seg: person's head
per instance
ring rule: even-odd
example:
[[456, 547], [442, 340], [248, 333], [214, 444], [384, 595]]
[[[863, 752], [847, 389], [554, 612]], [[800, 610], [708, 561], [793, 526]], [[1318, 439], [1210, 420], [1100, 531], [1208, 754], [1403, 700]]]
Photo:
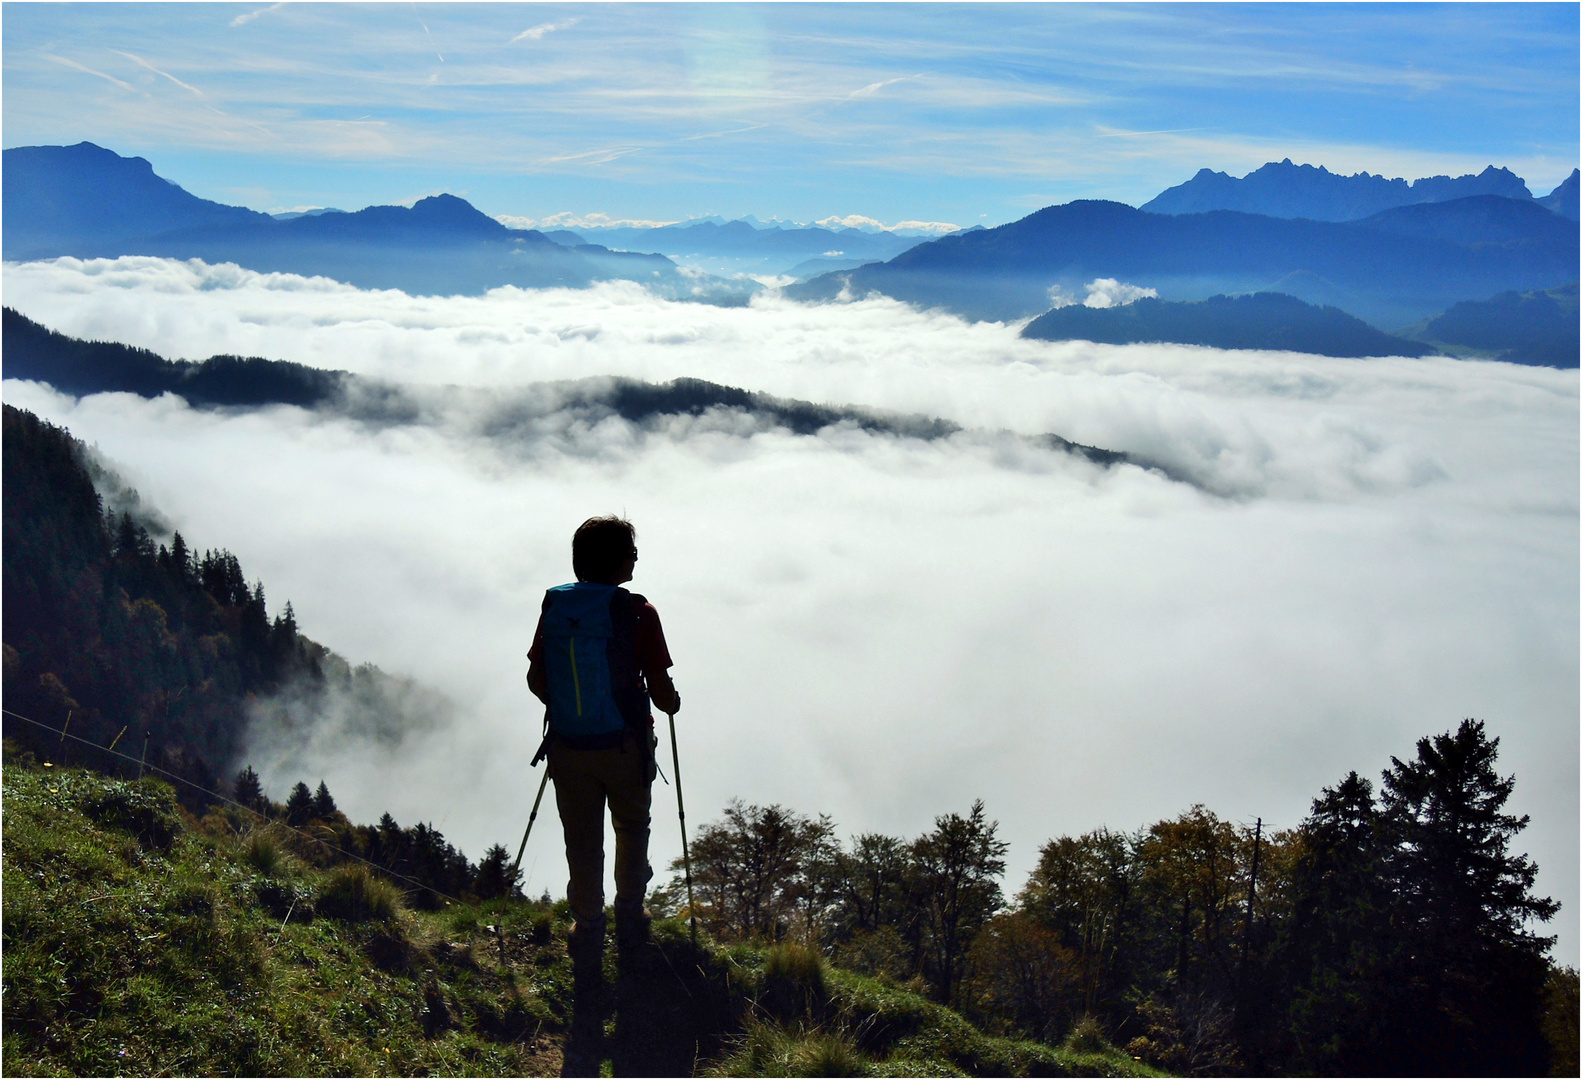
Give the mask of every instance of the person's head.
[[578, 581], [615, 585], [631, 580], [637, 555], [634, 526], [625, 519], [612, 515], [587, 519], [577, 528], [572, 541], [573, 567]]

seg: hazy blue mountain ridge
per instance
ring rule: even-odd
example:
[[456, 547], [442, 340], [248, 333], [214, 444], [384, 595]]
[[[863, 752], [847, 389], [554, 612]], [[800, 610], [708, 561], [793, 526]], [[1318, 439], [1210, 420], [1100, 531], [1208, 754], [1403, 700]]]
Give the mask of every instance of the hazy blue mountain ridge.
[[[1184, 215], [1155, 214], [1115, 202], [1083, 200], [1045, 209], [998, 228], [923, 243], [887, 262], [825, 275], [786, 289], [787, 295], [807, 302], [878, 293], [923, 306], [942, 308], [970, 318], [1012, 320], [1048, 311], [1052, 286], [1080, 294], [1083, 282], [1109, 277], [1156, 289], [1163, 300], [1200, 300], [1212, 295], [1280, 290], [1323, 303], [1336, 291], [1355, 298], [1348, 312], [1380, 326], [1402, 326], [1437, 313], [1457, 301], [1506, 291], [1549, 288], [1578, 278], [1578, 224], [1515, 199], [1492, 210], [1481, 200], [1465, 207], [1462, 200], [1414, 207], [1409, 218], [1343, 223], [1279, 218], [1226, 210]], [[1308, 285], [1317, 285], [1322, 295], [1305, 295]]]
[[660, 252], [682, 263], [700, 262], [711, 270], [773, 274], [794, 273], [797, 266], [813, 258], [833, 258], [856, 264], [884, 261], [926, 240], [917, 236], [902, 236], [887, 232], [868, 232], [847, 228], [757, 226], [746, 220], [721, 223], [710, 221], [690, 222], [654, 228], [564, 229], [586, 241], [630, 251]]
[[1412, 331], [1419, 339], [1447, 346], [1463, 346], [1502, 361], [1576, 369], [1582, 359], [1582, 323], [1579, 319], [1578, 286], [1577, 282], [1554, 289], [1522, 293], [1505, 292], [1483, 301], [1463, 301]]
[[7, 149], [3, 153], [3, 198], [0, 204], [5, 259], [47, 258], [81, 251], [111, 249], [127, 241], [180, 228], [252, 224], [273, 220], [266, 214], [204, 200], [157, 176], [147, 159], [124, 157], [85, 141], [72, 146], [36, 146]]
[[1145, 297], [1123, 306], [1100, 308], [1072, 305], [1054, 309], [1033, 320], [1022, 332], [1022, 337], [1046, 340], [1083, 340], [1111, 344], [1163, 342], [1235, 349], [1283, 350], [1338, 357], [1421, 356], [1435, 351], [1431, 346], [1384, 333], [1336, 308], [1310, 305], [1278, 292], [1233, 297], [1221, 295], [1195, 302], [1174, 302]]
[[1576, 221], [1582, 213], [1582, 200], [1579, 200], [1579, 184], [1582, 184], [1582, 169], [1573, 169], [1572, 174], [1549, 194], [1535, 201], [1554, 212]]
[[5, 259], [25, 260], [69, 256], [92, 258], [143, 255], [233, 263], [255, 271], [325, 276], [363, 288], [393, 288], [416, 294], [477, 294], [496, 287], [583, 287], [601, 280], [636, 280], [671, 298], [740, 303], [758, 287], [751, 283], [725, 282], [683, 273], [665, 256], [615, 252], [595, 244], [569, 249], [532, 230], [512, 230], [453, 195], [426, 197], [411, 207], [376, 206], [350, 213], [305, 214], [285, 219], [201, 199], [158, 177], [144, 159], [127, 159], [86, 142], [72, 147], [27, 147], [4, 150], [4, 234], [0, 241]]
[[1493, 195], [1481, 195], [1443, 202], [1411, 204], [1386, 210], [1354, 223], [1358, 226], [1401, 236], [1445, 241], [1473, 247], [1492, 246], [1519, 247], [1533, 244], [1541, 249], [1558, 238], [1577, 235], [1577, 226], [1569, 221], [1556, 221], [1557, 215], [1533, 200], [1520, 200]]
[[1281, 162], [1270, 162], [1240, 179], [1204, 168], [1189, 181], [1166, 190], [1140, 207], [1150, 212], [1168, 214], [1200, 213], [1216, 210], [1236, 210], [1269, 216], [1330, 221], [1357, 220], [1397, 206], [1457, 199], [1477, 195], [1498, 195], [1514, 199], [1533, 198], [1524, 181], [1506, 169], [1488, 166], [1482, 173], [1457, 177], [1435, 176], [1409, 182], [1364, 172], [1348, 176], [1332, 173], [1322, 166], [1294, 165], [1288, 157]]

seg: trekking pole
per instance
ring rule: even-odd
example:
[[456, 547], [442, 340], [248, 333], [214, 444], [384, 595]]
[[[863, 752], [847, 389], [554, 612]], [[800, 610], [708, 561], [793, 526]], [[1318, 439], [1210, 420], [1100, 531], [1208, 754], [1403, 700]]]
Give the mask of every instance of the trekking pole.
[[673, 756], [673, 768], [676, 775], [676, 787], [686, 886], [687, 890], [692, 946], [696, 955], [698, 949], [696, 917], [690, 866], [690, 858], [686, 835], [684, 806], [674, 719], [674, 712], [667, 713]]
[[537, 816], [540, 804], [549, 780], [550, 769], [546, 763], [544, 776], [537, 794], [521, 844], [510, 874], [507, 879], [507, 896], [511, 887], [515, 883], [527, 842]]

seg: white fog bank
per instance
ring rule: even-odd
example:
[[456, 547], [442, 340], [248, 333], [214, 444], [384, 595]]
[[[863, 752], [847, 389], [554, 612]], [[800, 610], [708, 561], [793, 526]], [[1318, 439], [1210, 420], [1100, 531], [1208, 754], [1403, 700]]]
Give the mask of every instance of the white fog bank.
[[[532, 382], [615, 374], [662, 381], [686, 375], [791, 397], [943, 416], [973, 430], [931, 442], [836, 429], [817, 436], [685, 422], [640, 429], [617, 419], [567, 438], [520, 432], [502, 440], [452, 412], [419, 425], [376, 427], [288, 408], [222, 414], [116, 394], [75, 400], [9, 380], [4, 395], [96, 444], [195, 545], [229, 547], [316, 641], [436, 688], [457, 703], [458, 721], [394, 754], [357, 743], [319, 745], [311, 776], [258, 762], [277, 798], [297, 779], [324, 780], [354, 819], [429, 820], [471, 855], [519, 839], [538, 774], [527, 768], [540, 723], [523, 684], [524, 659], [543, 588], [569, 578], [569, 533], [590, 513], [626, 512], [640, 529], [636, 588], [658, 605], [677, 663], [683, 764], [694, 821], [710, 820], [730, 796], [831, 814], [843, 829], [915, 834], [981, 796], [1011, 842], [1007, 890], [1019, 888], [1044, 839], [1105, 825], [1129, 830], [1201, 803], [1231, 819], [1296, 825], [1319, 790], [1354, 768], [1372, 777], [1421, 738], [1477, 716], [1501, 739], [1501, 767], [1518, 778], [1514, 809], [1534, 819], [1519, 841], [1543, 867], [1539, 887], [1561, 900], [1559, 960], [1578, 961], [1578, 373], [1439, 359], [1338, 360], [1294, 354], [1021, 341], [1015, 325], [971, 324], [886, 301], [807, 308], [767, 296], [740, 310], [663, 302], [626, 285], [436, 300], [193, 263], [134, 259], [4, 266], [5, 303], [52, 328], [197, 360], [222, 351], [290, 360], [421, 386], [462, 385], [505, 400]], [[1197, 479], [1197, 487], [1133, 467], [1103, 469], [999, 434], [1044, 432], [1161, 461]], [[531, 889], [564, 890], [552, 819], [530, 847]], [[672, 790], [656, 787], [655, 865], [679, 853]]]

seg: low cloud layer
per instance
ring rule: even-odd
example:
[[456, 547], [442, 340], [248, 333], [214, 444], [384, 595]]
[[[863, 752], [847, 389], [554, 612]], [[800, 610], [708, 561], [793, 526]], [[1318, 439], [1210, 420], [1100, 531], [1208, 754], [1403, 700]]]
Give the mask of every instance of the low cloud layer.
[[[418, 299], [291, 277], [148, 259], [5, 266], [6, 303], [54, 328], [197, 360], [221, 351], [293, 360], [398, 383], [428, 406], [403, 424], [281, 408], [224, 414], [112, 394], [73, 401], [31, 384], [5, 382], [6, 399], [65, 425], [100, 449], [195, 544], [229, 546], [311, 635], [352, 659], [411, 676], [455, 702], [455, 719], [409, 737], [403, 754], [373, 752], [360, 736], [297, 741], [263, 768], [277, 798], [297, 779], [324, 780], [354, 817], [431, 821], [470, 853], [518, 839], [531, 800], [539, 719], [522, 679], [541, 590], [569, 578], [569, 532], [590, 513], [627, 512], [640, 528], [638, 580], [663, 615], [686, 708], [677, 720], [694, 819], [707, 821], [730, 796], [830, 813], [843, 828], [914, 834], [981, 795], [1012, 844], [1008, 885], [1017, 889], [1044, 839], [1100, 825], [1131, 829], [1200, 802], [1231, 818], [1295, 825], [1318, 790], [1353, 768], [1374, 775], [1421, 736], [1478, 716], [1500, 737], [1544, 890], [1562, 899], [1560, 958], [1576, 962], [1578, 771], [1578, 385], [1576, 373], [1437, 359], [1339, 360], [1292, 354], [1022, 341], [1015, 325], [973, 324], [883, 301], [805, 308], [766, 294], [739, 310], [670, 303], [619, 283], [581, 292], [500, 290], [480, 298]], [[731, 409], [655, 422], [579, 414], [540, 383], [610, 374], [659, 381], [691, 376], [787, 397], [944, 417], [964, 431], [917, 439], [843, 424], [807, 436]], [[1130, 466], [1104, 468], [1032, 443], [1042, 433], [1155, 459], [1192, 482]], [[532, 887], [561, 890], [564, 872], [551, 827], [531, 845]], [[679, 852], [670, 789], [657, 789], [656, 863]]]
[[1086, 297], [1080, 300], [1057, 285], [1050, 289], [1049, 296], [1052, 307], [1061, 308], [1081, 304], [1087, 307], [1102, 309], [1127, 305], [1139, 299], [1158, 296], [1157, 289], [1125, 283], [1113, 278], [1100, 278], [1088, 283], [1085, 287]]

